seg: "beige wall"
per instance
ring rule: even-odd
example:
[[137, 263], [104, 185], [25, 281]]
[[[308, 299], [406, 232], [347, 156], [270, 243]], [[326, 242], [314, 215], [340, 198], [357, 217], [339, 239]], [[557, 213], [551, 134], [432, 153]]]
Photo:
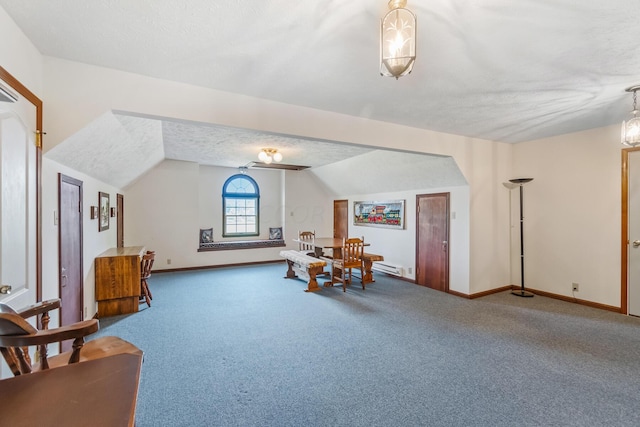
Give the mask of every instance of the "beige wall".
[[[572, 282], [579, 283], [579, 290], [574, 297], [616, 307], [620, 307], [621, 151], [622, 147], [619, 142], [619, 125], [514, 145], [514, 175], [534, 177], [533, 181], [524, 186], [525, 216], [525, 283], [530, 287], [565, 296], [572, 296]], [[518, 283], [520, 269], [514, 271]]]
[[383, 255], [387, 263], [401, 266], [403, 270], [403, 277], [415, 281], [416, 249], [416, 195], [421, 194], [450, 193], [450, 216], [449, 223], [450, 227], [449, 244], [449, 284], [450, 290], [465, 294], [469, 293], [470, 273], [469, 240], [469, 188], [465, 186], [454, 187], [429, 188], [386, 193], [373, 193], [350, 195], [340, 197], [349, 200], [349, 218], [353, 217], [353, 201], [400, 200], [405, 200], [405, 228], [401, 230], [360, 226], [355, 226], [350, 219], [349, 224], [349, 235], [356, 237], [363, 236], [365, 241], [372, 246], [366, 248], [366, 252]]
[[[255, 262], [279, 259], [279, 248], [198, 252], [199, 229], [204, 228], [213, 228], [214, 241], [222, 240], [222, 221], [221, 198], [223, 184], [232, 175], [238, 173], [238, 169], [201, 166], [194, 163], [169, 160], [165, 160], [125, 190], [125, 246], [143, 245], [157, 253], [153, 269], [167, 269]], [[283, 227], [283, 200], [284, 172], [252, 170], [250, 174], [261, 189], [261, 219], [259, 239], [268, 239], [269, 227]]]
[[[125, 245], [144, 245], [156, 251], [157, 255], [154, 267], [158, 269], [171, 269], [279, 259], [280, 248], [270, 249], [196, 252], [199, 228], [213, 228], [215, 242], [222, 239], [221, 189], [224, 182], [232, 175], [238, 173], [238, 169], [200, 166], [193, 163], [166, 160], [125, 190]], [[362, 236], [371, 245], [367, 250], [384, 256], [386, 261], [406, 268], [404, 277], [415, 280], [415, 194], [446, 192], [451, 193], [450, 278], [451, 290], [467, 293], [469, 280], [469, 202], [468, 187], [429, 188], [391, 193], [370, 193], [354, 195], [341, 194], [335, 195], [326, 191], [314, 174], [308, 171], [269, 171], [253, 169], [248, 172], [261, 188], [261, 238], [266, 239], [269, 227], [283, 226], [287, 247], [294, 249], [298, 247], [292, 240], [300, 230], [315, 230], [318, 236], [333, 236], [333, 199], [345, 199], [349, 201], [350, 217], [354, 200], [378, 200], [401, 199], [406, 201], [405, 230], [393, 230], [349, 225], [349, 235]], [[353, 166], [348, 170], [357, 171], [366, 165]], [[347, 173], [343, 179], [351, 179]]]
[[0, 44], [0, 65], [16, 78], [32, 92], [42, 100], [43, 82], [43, 70], [42, 57], [38, 51], [6, 13], [4, 9], [0, 7]]

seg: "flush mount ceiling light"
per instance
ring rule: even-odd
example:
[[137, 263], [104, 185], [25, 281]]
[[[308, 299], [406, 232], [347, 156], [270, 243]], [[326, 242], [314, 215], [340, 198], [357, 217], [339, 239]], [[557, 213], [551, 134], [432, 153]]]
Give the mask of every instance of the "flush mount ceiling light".
[[631, 113], [633, 117], [630, 120], [622, 122], [621, 137], [621, 143], [627, 146], [634, 147], [640, 144], [640, 118], [636, 116], [638, 112], [636, 103], [637, 104], [636, 92], [640, 89], [640, 85], [635, 85], [626, 89], [627, 92], [633, 92], [633, 109]]
[[270, 164], [274, 161], [279, 163], [282, 159], [282, 154], [277, 151], [277, 149], [269, 148], [263, 148], [261, 152], [260, 152], [258, 156], [259, 160], [266, 164]]
[[394, 77], [397, 79], [402, 76], [409, 74], [412, 70], [416, 55], [416, 16], [409, 10], [405, 8], [406, 4], [406, 0], [390, 0], [388, 4], [390, 10], [381, 20], [380, 45], [380, 72], [382, 76]]

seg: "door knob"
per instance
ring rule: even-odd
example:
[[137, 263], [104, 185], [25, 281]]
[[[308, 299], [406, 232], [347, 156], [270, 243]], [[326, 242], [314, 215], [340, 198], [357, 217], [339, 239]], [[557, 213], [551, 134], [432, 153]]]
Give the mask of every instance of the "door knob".
[[632, 241], [634, 242], [632, 243], [634, 248], [640, 247], [640, 240], [634, 240], [636, 241]]
[[12, 289], [13, 288], [9, 285], [3, 285], [1, 286], [0, 287], [0, 294], [10, 294]]

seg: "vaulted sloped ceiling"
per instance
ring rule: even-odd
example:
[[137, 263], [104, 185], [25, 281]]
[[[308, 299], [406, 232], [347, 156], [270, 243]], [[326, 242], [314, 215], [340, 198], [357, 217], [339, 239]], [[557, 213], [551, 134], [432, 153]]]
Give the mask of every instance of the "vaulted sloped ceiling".
[[45, 157], [119, 188], [124, 187], [135, 180], [150, 169], [165, 159], [161, 121], [129, 116], [116, 115], [110, 112], [102, 115], [66, 140], [45, 153]]
[[[376, 183], [375, 192], [421, 189], [467, 184], [455, 162], [449, 157], [385, 150], [333, 141], [329, 141], [274, 134], [224, 126], [134, 115], [121, 112], [107, 112], [64, 141], [45, 153], [45, 157], [119, 188], [125, 188], [164, 159], [178, 160], [219, 167], [238, 168], [257, 160], [257, 154], [262, 147], [276, 146], [284, 155], [283, 163], [307, 166], [334, 194], [354, 194], [372, 192], [371, 183]], [[358, 170], [359, 179], [344, 180], [344, 171]]]
[[376, 150], [311, 170], [328, 188], [333, 190], [336, 195], [351, 195], [421, 190], [436, 188], [452, 187], [468, 185], [466, 180], [457, 166], [453, 158], [446, 156], [436, 156], [396, 151]]

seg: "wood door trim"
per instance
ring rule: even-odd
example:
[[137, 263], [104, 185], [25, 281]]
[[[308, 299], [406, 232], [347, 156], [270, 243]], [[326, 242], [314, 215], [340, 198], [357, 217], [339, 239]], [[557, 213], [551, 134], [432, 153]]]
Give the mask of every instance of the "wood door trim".
[[117, 215], [116, 219], [117, 237], [117, 242], [116, 247], [124, 247], [124, 195], [117, 193], [116, 196], [116, 209]]
[[621, 268], [620, 272], [621, 280], [621, 288], [620, 311], [623, 314], [628, 314], [628, 231], [628, 225], [629, 217], [628, 213], [629, 205], [629, 190], [628, 186], [629, 172], [629, 153], [636, 151], [640, 151], [640, 147], [636, 148], [630, 148], [622, 149], [621, 154]]
[[40, 145], [36, 147], [36, 230], [36, 301], [42, 301], [42, 203], [42, 177], [41, 173], [42, 157], [42, 142], [44, 133], [42, 129], [43, 115], [42, 101], [32, 92], [4, 68], [0, 65], [0, 79], [2, 80], [26, 99], [36, 108], [36, 132], [40, 138]]

